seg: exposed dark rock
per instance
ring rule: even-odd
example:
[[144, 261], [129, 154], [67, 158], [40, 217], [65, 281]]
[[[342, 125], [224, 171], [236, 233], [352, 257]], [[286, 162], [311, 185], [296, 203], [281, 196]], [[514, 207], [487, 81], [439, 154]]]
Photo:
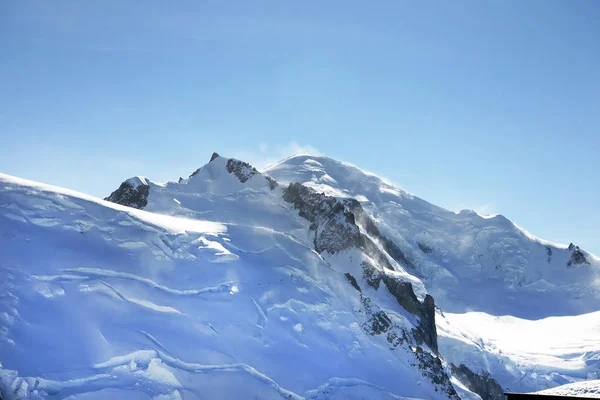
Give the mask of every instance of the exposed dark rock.
[[505, 399], [503, 390], [499, 383], [486, 371], [478, 374], [469, 369], [466, 365], [462, 364], [458, 367], [452, 364], [451, 365], [452, 374], [465, 385], [468, 389], [477, 394], [484, 400], [503, 400]]
[[[394, 270], [387, 257], [367, 236], [363, 235], [358, 227], [357, 222], [384, 243], [388, 239], [380, 235], [377, 228], [356, 200], [350, 199], [339, 200], [316, 191], [299, 183], [290, 183], [283, 193], [284, 200], [294, 205], [300, 216], [306, 219], [311, 223], [310, 228], [315, 232], [314, 243], [315, 250], [320, 253], [327, 252], [334, 254], [347, 248], [354, 247], [361, 249], [380, 265], [389, 270]], [[410, 313], [417, 315], [420, 319], [420, 324], [414, 332], [417, 339], [425, 343], [437, 354], [438, 350], [435, 320], [435, 305], [432, 297], [427, 295], [423, 303], [419, 302], [415, 294], [411, 283], [380, 272], [374, 267], [363, 261], [363, 279], [371, 286], [377, 290], [382, 279], [390, 293], [394, 296], [399, 304]], [[392, 243], [388, 248], [398, 248]]]
[[421, 251], [426, 254], [429, 254], [433, 252], [433, 249], [430, 247], [426, 245], [419, 242], [417, 244]]
[[368, 297], [361, 294], [361, 302], [363, 306], [364, 312], [367, 318], [362, 325], [363, 329], [369, 334], [374, 336], [388, 332], [393, 325], [391, 320], [384, 311], [380, 310], [378, 306], [371, 304], [371, 299]]
[[368, 285], [372, 287], [376, 290], [379, 288], [380, 283], [382, 279], [382, 273], [378, 271], [375, 267], [364, 261], [361, 263], [363, 270], [363, 279]]
[[382, 273], [382, 279], [388, 290], [396, 299], [399, 304], [410, 313], [418, 315], [421, 314], [421, 304], [415, 294], [411, 283], [396, 278]]
[[418, 327], [425, 341], [429, 346], [436, 354], [438, 353], [437, 334], [436, 326], [435, 321], [435, 303], [433, 297], [428, 294], [427, 293], [421, 306], [421, 316], [420, 323]]
[[379, 312], [374, 313], [370, 320], [371, 326], [371, 330], [376, 334], [386, 333], [391, 326], [391, 321], [385, 312], [381, 311], [377, 311]]
[[202, 168], [199, 168], [193, 172], [189, 177], [190, 178], [194, 177], [195, 176], [200, 172]]
[[183, 179], [182, 177], [179, 177], [178, 183], [180, 183], [184, 180]]
[[218, 153], [214, 152], [213, 153], [211, 157], [209, 162], [211, 162], [215, 159], [219, 157], [220, 157]]
[[247, 163], [239, 160], [233, 159], [229, 159], [226, 166], [227, 171], [231, 174], [232, 172], [243, 184], [247, 181], [253, 176], [259, 172], [254, 168], [254, 167]]
[[[285, 201], [292, 203], [299, 212], [300, 216], [311, 222], [311, 229], [315, 231], [315, 250], [320, 253], [326, 251], [333, 254], [350, 247], [357, 247], [363, 250], [385, 269], [394, 270], [387, 257], [371, 239], [361, 233], [358, 224], [357, 218], [362, 221], [361, 226], [369, 225], [371, 232], [379, 232], [370, 218], [364, 211], [359, 203], [353, 199], [346, 199], [342, 200], [317, 192], [313, 189], [298, 183], [291, 183], [284, 191], [283, 197]], [[384, 237], [380, 235], [376, 237], [381, 241], [385, 248], [396, 249], [395, 245]]]
[[428, 294], [425, 297], [423, 303], [420, 303], [414, 292], [412, 283], [403, 281], [397, 278], [382, 273], [381, 277], [388, 290], [396, 299], [399, 304], [407, 311], [420, 317], [420, 322], [415, 332], [416, 338], [421, 340], [429, 346], [436, 354], [438, 353], [437, 332], [435, 322], [435, 303], [433, 297]]
[[104, 200], [138, 209], [143, 209], [147, 204], [147, 199], [149, 192], [149, 185], [141, 184], [134, 186], [131, 182], [126, 181], [121, 184], [119, 188], [113, 192], [107, 197]]
[[438, 353], [437, 336], [437, 331], [435, 323], [435, 303], [433, 297], [428, 294], [425, 297], [423, 303], [420, 302], [414, 292], [412, 284], [381, 272], [371, 265], [365, 262], [362, 263], [363, 273], [363, 280], [370, 286], [377, 290], [382, 280], [387, 289], [395, 298], [400, 306], [401, 306], [407, 311], [419, 317], [421, 321], [414, 333], [417, 339], [427, 344], [436, 354]]
[[390, 343], [392, 349], [397, 347], [408, 341], [408, 338], [406, 334], [406, 331], [402, 329], [402, 330], [399, 331], [403, 334], [400, 337], [396, 331], [396, 330], [389, 331], [387, 334], [387, 338], [386, 338], [389, 344]]
[[362, 293], [362, 291], [355, 278], [349, 273], [345, 273], [345, 276], [352, 286], [358, 291]]
[[568, 248], [571, 252], [572, 252], [571, 257], [567, 264], [568, 267], [573, 267], [577, 265], [586, 264], [590, 264], [586, 257], [584, 253], [579, 247], [580, 246], [576, 246], [572, 243], [571, 242]]
[[550, 246], [545, 246], [547, 255], [547, 262], [550, 263], [553, 254], [552, 249]]
[[273, 190], [279, 185], [277, 181], [269, 176], [265, 175], [264, 176], [267, 181], [268, 181], [269, 187], [272, 191]]
[[377, 305], [372, 303], [370, 298], [361, 293], [361, 297], [362, 311], [366, 318], [362, 325], [363, 330], [368, 334], [373, 336], [377, 335], [386, 334], [386, 339], [390, 346], [390, 350], [394, 350], [399, 346], [406, 344], [413, 352], [419, 364], [412, 364], [421, 370], [423, 376], [431, 380], [436, 387], [436, 391], [440, 390], [447, 394], [450, 399], [459, 400], [458, 396], [442, 366], [440, 359], [428, 352], [418, 345], [413, 349], [414, 341], [408, 334], [407, 330], [395, 324], [385, 312], [379, 309]]
[[422, 304], [414, 293], [412, 284], [381, 272], [371, 265], [363, 261], [363, 280], [370, 286], [377, 290], [382, 280], [388, 290], [396, 299], [399, 305], [409, 312], [416, 315], [420, 318], [420, 322], [417, 328], [414, 332], [416, 338], [425, 343], [437, 354], [438, 353], [437, 336], [437, 331], [435, 323], [435, 303], [433, 297], [427, 294]]
[[[452, 385], [448, 376], [444, 370], [441, 362], [439, 358], [427, 352], [423, 351], [420, 352], [415, 349], [414, 353], [419, 363], [418, 367], [421, 371], [423, 376], [427, 377], [452, 399], [456, 400], [460, 400], [460, 398]], [[438, 391], [437, 386], [435, 391]]]
[[315, 232], [314, 243], [315, 250], [320, 253], [325, 252], [334, 254], [350, 247], [363, 247], [363, 238], [358, 227], [355, 223], [354, 215], [345, 208], [344, 204], [333, 197], [315, 191], [299, 183], [290, 183], [283, 193], [283, 199], [289, 203], [293, 204], [301, 216], [311, 223], [310, 228]]

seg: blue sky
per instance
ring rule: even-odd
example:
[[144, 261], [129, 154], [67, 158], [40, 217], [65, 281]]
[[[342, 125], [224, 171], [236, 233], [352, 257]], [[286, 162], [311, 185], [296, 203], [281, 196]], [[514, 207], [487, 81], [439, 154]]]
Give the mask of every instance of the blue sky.
[[599, 173], [600, 169], [600, 3], [594, 0], [460, 1], [451, 2], [255, 1], [248, 2], [80, 1], [3, 1], [0, 6], [0, 172], [105, 196], [131, 175], [144, 175], [156, 181], [176, 180], [207, 162], [212, 152], [243, 158], [261, 166], [298, 151], [312, 150], [348, 162], [385, 177], [411, 193], [452, 210], [470, 208], [483, 213], [502, 213], [537, 236], [564, 243], [572, 242], [600, 255]]

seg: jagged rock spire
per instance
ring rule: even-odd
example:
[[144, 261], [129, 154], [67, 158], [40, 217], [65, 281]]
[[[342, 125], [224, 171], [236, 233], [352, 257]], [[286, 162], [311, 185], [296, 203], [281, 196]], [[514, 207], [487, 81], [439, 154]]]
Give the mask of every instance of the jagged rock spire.
[[215, 159], [219, 157], [220, 157], [218, 153], [214, 152], [213, 153], [211, 157], [209, 162], [211, 162]]

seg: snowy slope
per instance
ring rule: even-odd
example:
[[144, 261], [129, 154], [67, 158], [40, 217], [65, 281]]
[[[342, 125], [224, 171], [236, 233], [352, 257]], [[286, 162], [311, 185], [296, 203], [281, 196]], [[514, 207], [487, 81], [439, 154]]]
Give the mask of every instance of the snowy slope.
[[468, 209], [455, 214], [402, 191], [374, 175], [366, 173], [355, 167], [326, 157], [301, 155], [288, 158], [267, 168], [265, 172], [281, 183], [299, 182], [336, 196], [352, 197], [360, 201], [364, 209], [372, 216], [381, 232], [396, 243], [441, 308], [448, 312], [480, 311], [495, 315], [511, 315], [530, 319], [558, 315], [576, 315], [600, 310], [600, 264], [597, 258], [581, 250], [537, 239], [500, 215], [483, 217]]
[[456, 213], [439, 208], [355, 167], [325, 157], [293, 156], [260, 172], [244, 162], [213, 155], [212, 160], [185, 179], [161, 184], [141, 176], [126, 180], [104, 201], [71, 191], [0, 175], [0, 364], [0, 392], [7, 398], [66, 398], [232, 398], [330, 398], [456, 398], [502, 398], [502, 390], [534, 391], [592, 377], [600, 370], [597, 312], [600, 306], [598, 259], [577, 247], [554, 244], [536, 238], [502, 216], [482, 217], [471, 211]]
[[548, 389], [537, 393], [545, 395], [570, 396], [579, 397], [596, 398], [600, 398], [600, 380], [593, 380], [589, 381], [586, 381], [563, 385], [552, 389]]
[[[0, 389], [1, 398], [63, 398], [96, 399], [109, 397], [143, 399], [316, 398], [411, 398], [440, 399], [455, 396], [437, 357], [415, 334], [420, 324], [418, 315], [403, 308], [382, 283], [378, 290], [363, 282], [361, 261], [378, 262], [356, 246], [323, 256], [314, 251], [309, 221], [299, 216], [298, 211], [282, 198], [281, 188], [272, 189], [269, 180], [256, 174], [238, 183], [214, 161], [193, 176], [177, 184], [157, 185], [146, 179], [132, 180], [131, 188], [149, 187], [145, 210], [137, 210], [67, 190], [0, 175]], [[425, 295], [417, 289], [420, 299], [408, 304], [419, 305]], [[406, 273], [389, 271], [391, 280]]]
[[463, 364], [476, 373], [490, 373], [506, 390], [533, 391], [595, 376], [600, 370], [600, 338], [599, 315], [593, 312], [600, 309], [600, 265], [597, 258], [573, 246], [560, 245], [539, 239], [518, 227], [503, 216], [481, 216], [472, 211], [450, 212], [404, 192], [379, 178], [350, 165], [325, 157], [302, 155], [291, 157], [267, 168], [265, 172], [283, 183], [296, 181], [334, 195], [358, 199], [384, 235], [393, 240], [400, 248], [407, 260], [404, 265], [409, 273], [417, 275], [445, 313], [437, 316], [440, 352], [447, 361], [457, 366]]
[[463, 314], [446, 314], [437, 318], [440, 351], [448, 361], [456, 365], [464, 364], [476, 371], [488, 371], [507, 391], [522, 392], [529, 392], [590, 378], [598, 377], [600, 373], [600, 312], [573, 316], [551, 317], [539, 320], [526, 320], [510, 316], [493, 316], [483, 313], [472, 312]]

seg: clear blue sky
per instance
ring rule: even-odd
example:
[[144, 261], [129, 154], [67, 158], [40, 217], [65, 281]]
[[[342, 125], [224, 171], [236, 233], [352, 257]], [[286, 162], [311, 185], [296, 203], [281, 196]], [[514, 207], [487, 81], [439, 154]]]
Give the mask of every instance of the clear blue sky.
[[481, 212], [500, 212], [539, 237], [565, 243], [574, 242], [600, 256], [600, 155], [600, 2], [593, 0], [480, 1], [239, 1], [4, 1], [0, 2], [0, 172], [105, 196], [131, 175], [144, 175], [156, 181], [175, 180], [207, 162], [212, 151], [245, 158], [259, 166], [306, 147], [375, 172], [424, 199], [453, 210], [471, 208]]

